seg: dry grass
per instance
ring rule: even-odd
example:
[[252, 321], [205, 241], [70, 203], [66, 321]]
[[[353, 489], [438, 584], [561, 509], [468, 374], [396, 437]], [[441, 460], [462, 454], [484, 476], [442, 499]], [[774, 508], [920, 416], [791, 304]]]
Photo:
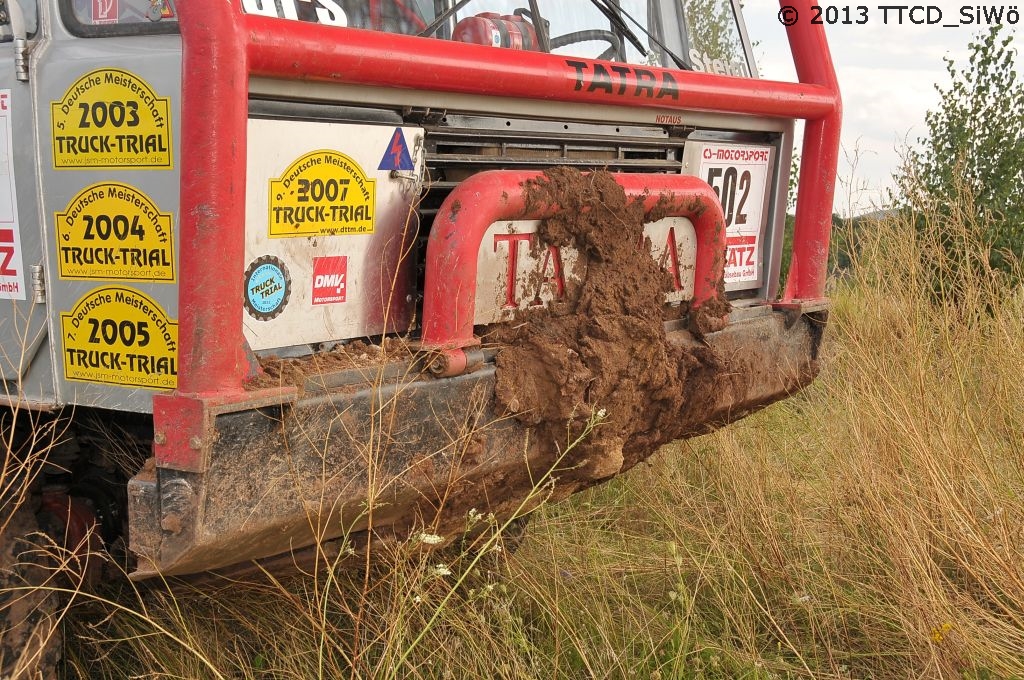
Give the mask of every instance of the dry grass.
[[653, 465], [568, 506], [548, 509], [528, 547], [514, 563], [512, 580], [543, 606], [552, 668], [572, 676], [578, 667], [597, 677], [818, 677], [927, 678], [1024, 676], [1024, 390], [1024, 296], [987, 268], [988, 259], [977, 241], [977, 224], [933, 217], [926, 237], [917, 236], [910, 215], [867, 227], [858, 237], [859, 254], [851, 275], [837, 290], [825, 371], [810, 391], [716, 434], [664, 451]]
[[[478, 517], [487, 528], [473, 550], [424, 553], [421, 535], [380, 553], [369, 571], [334, 569], [287, 582], [268, 577], [201, 591], [135, 590], [128, 586], [78, 604], [67, 626], [66, 672], [70, 677], [279, 678], [778, 678], [1024, 678], [1024, 295], [990, 270], [967, 210], [950, 218], [903, 216], [861, 229], [854, 268], [833, 293], [834, 307], [822, 376], [808, 391], [718, 433], [667, 448], [650, 463], [603, 487], [538, 511], [519, 552], [500, 551], [502, 527]], [[917, 235], [912, 219], [931, 219], [930, 236]], [[946, 257], [949, 243], [959, 244], [957, 258]]]

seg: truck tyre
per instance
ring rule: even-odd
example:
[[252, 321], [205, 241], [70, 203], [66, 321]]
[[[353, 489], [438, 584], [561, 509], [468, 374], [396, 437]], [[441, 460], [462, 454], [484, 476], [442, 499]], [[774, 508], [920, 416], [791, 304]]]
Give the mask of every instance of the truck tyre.
[[61, 641], [58, 624], [57, 597], [43, 589], [32, 589], [45, 583], [47, 571], [32, 553], [33, 534], [38, 531], [38, 524], [33, 513], [23, 505], [15, 511], [0, 535], [0, 680], [41, 679], [56, 679], [56, 668], [60, 657]]

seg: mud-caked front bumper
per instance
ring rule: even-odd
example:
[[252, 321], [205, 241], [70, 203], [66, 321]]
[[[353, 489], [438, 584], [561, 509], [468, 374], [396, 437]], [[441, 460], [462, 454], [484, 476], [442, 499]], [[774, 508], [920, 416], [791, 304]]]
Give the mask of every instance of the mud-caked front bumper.
[[[197, 573], [296, 551], [339, 538], [357, 548], [373, 538], [401, 537], [417, 526], [430, 526], [433, 532], [452, 534], [464, 531], [469, 509], [506, 516], [544, 500], [557, 500], [622, 472], [654, 452], [655, 447], [626, 444], [610, 452], [587, 446], [563, 455], [567, 442], [552, 440], [495, 408], [496, 365], [488, 360], [475, 371], [440, 380], [414, 371], [415, 361], [398, 361], [367, 368], [311, 376], [300, 388], [247, 393], [247, 398], [197, 403], [206, 431], [190, 433], [188, 455], [154, 460], [129, 482], [130, 546], [139, 559], [135, 577]], [[815, 377], [826, 312], [775, 309], [764, 305], [733, 311], [725, 328], [697, 340], [686, 329], [669, 327], [669, 343], [715, 354], [717, 370], [694, 373], [683, 405], [659, 439], [666, 441], [704, 433], [796, 392]]]

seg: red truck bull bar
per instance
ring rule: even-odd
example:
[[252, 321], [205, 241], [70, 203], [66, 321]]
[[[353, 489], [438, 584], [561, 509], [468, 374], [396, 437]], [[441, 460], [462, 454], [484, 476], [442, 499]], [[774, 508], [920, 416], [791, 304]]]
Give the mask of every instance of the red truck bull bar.
[[[178, 384], [175, 392], [153, 397], [155, 462], [130, 482], [131, 548], [140, 557], [136, 577], [191, 573], [264, 558], [343, 535], [354, 543], [371, 541], [370, 528], [401, 533], [451, 500], [447, 488], [458, 478], [460, 502], [449, 503], [436, 527], [456, 531], [466, 510], [490, 498], [489, 510], [504, 514], [522, 509], [522, 495], [537, 467], [551, 459], [522, 423], [493, 414], [494, 368], [481, 368], [473, 327], [477, 253], [488, 225], [505, 219], [546, 219], [560, 206], [526, 204], [523, 190], [540, 173], [499, 171], [476, 174], [458, 185], [438, 211], [426, 247], [421, 347], [432, 378], [304, 393], [294, 386], [246, 389], [258, 369], [243, 335], [238, 303], [244, 296], [242, 277], [223, 274], [244, 269], [246, 154], [250, 78], [560, 101], [575, 104], [629, 105], [624, 92], [669, 115], [680, 109], [806, 120], [791, 268], [781, 300], [761, 306], [769, 312], [748, 325], [733, 316], [691, 334], [679, 326], [676, 343], [705, 343], [724, 355], [741, 356], [728, 372], [694, 373], [694, 398], [682, 404], [663, 434], [667, 440], [700, 433], [787, 395], [809, 382], [816, 372], [841, 116], [840, 95], [822, 27], [799, 22], [787, 29], [800, 83], [753, 80], [656, 67], [616, 69], [617, 87], [593, 87], [594, 74], [607, 69], [597, 61], [296, 22], [243, 13], [237, 2], [182, 3], [178, 11], [184, 51], [182, 108]], [[613, 177], [630, 198], [693, 222], [697, 240], [692, 311], [719, 297], [725, 264], [726, 237], [719, 198], [706, 182], [686, 175], [618, 174]], [[561, 498], [631, 466], [643, 456], [619, 442], [594, 455], [614, 464], [588, 465], [565, 475], [551, 498]], [[357, 442], [372, 442], [385, 410], [390, 429], [387, 457], [377, 459]], [[375, 476], [389, 480], [380, 507], [367, 517], [365, 502]], [[332, 442], [325, 451], [311, 442]]]

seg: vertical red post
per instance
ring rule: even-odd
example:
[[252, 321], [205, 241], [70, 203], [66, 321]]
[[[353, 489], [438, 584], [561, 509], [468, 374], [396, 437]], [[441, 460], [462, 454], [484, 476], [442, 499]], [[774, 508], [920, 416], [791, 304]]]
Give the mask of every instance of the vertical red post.
[[193, 0], [181, 9], [179, 18], [183, 44], [183, 87], [181, 107], [181, 190], [180, 205], [179, 360], [178, 393], [184, 395], [238, 391], [247, 373], [245, 343], [242, 333], [242, 319], [246, 161], [246, 138], [248, 95], [248, 62], [238, 4], [231, 0], [202, 1]]
[[795, 222], [791, 266], [783, 297], [785, 303], [824, 298], [831, 230], [831, 220], [840, 142], [842, 107], [839, 89], [823, 26], [810, 24], [810, 1], [780, 0], [780, 6], [794, 5], [799, 13], [799, 20], [787, 30], [799, 82], [823, 86], [833, 93], [835, 98], [832, 110], [824, 117], [808, 120], [805, 126], [798, 190], [798, 200]]

